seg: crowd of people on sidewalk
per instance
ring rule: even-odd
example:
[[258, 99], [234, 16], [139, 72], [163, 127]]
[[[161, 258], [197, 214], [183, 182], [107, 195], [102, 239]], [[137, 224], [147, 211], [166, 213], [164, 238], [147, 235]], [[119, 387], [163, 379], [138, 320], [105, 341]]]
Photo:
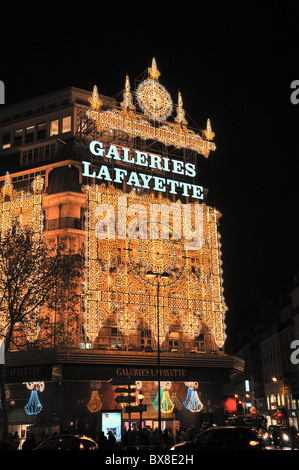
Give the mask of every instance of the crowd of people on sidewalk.
[[[121, 442], [118, 443], [112, 431], [109, 431], [107, 437], [102, 430], [97, 439], [98, 449], [101, 450], [124, 449], [136, 448], [140, 449], [153, 448], [159, 448], [168, 449], [178, 442], [183, 442], [191, 440], [199, 431], [193, 426], [187, 429], [183, 428], [177, 430], [175, 436], [171, 428], [165, 428], [160, 437], [158, 428], [153, 429], [148, 426], [141, 429], [137, 428], [132, 429], [124, 429], [122, 433]], [[38, 438], [31, 432], [28, 433], [25, 440], [22, 441], [16, 430], [14, 433], [10, 433], [6, 442], [1, 444], [0, 445], [0, 450], [31, 450], [35, 448], [48, 437], [44, 432]], [[201, 431], [207, 427], [204, 423], [200, 430]]]
[[171, 428], [166, 427], [160, 436], [158, 428], [153, 429], [148, 426], [141, 429], [137, 428], [131, 429], [124, 429], [122, 433], [121, 443], [117, 443], [112, 432], [110, 430], [107, 438], [102, 431], [97, 441], [99, 450], [113, 449], [116, 448], [125, 449], [136, 448], [140, 449], [155, 448], [170, 449], [175, 443], [190, 441], [201, 431], [209, 427], [209, 423], [203, 423], [200, 430], [198, 430], [193, 426], [177, 430], [175, 436]]

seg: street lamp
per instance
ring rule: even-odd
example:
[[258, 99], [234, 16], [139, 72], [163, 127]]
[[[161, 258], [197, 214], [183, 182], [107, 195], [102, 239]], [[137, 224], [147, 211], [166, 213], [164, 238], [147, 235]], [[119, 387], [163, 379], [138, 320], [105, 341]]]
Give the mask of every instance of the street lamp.
[[140, 409], [140, 432], [142, 429], [142, 414], [143, 410], [142, 405], [143, 407], [144, 394], [143, 396], [142, 391], [139, 391], [138, 397], [141, 408]]
[[160, 284], [159, 279], [162, 278], [168, 278], [169, 276], [170, 275], [166, 272], [162, 273], [155, 273], [151, 271], [147, 271], [147, 276], [148, 278], [152, 278], [156, 277], [157, 279], [157, 351], [158, 373], [158, 426], [160, 439], [162, 435], [161, 424], [161, 403], [160, 384], [161, 380], [160, 379], [160, 333], [159, 310], [159, 292]]

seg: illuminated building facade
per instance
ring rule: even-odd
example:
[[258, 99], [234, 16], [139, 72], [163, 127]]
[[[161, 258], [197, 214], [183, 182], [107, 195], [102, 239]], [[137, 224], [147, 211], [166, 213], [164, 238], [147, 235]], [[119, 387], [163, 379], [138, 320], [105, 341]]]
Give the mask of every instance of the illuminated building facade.
[[[84, 251], [84, 266], [76, 317], [73, 321], [68, 312], [58, 310], [52, 318], [53, 340], [41, 346], [42, 331], [34, 335], [32, 325], [28, 326], [26, 347], [20, 345], [9, 353], [6, 364], [6, 382], [11, 399], [9, 408], [11, 425], [34, 425], [40, 429], [62, 427], [95, 435], [99, 432], [102, 411], [121, 410], [124, 426], [133, 423], [157, 427], [157, 408], [161, 407], [162, 425], [174, 429], [194, 425], [197, 429], [205, 419], [221, 422], [224, 417], [224, 388], [230, 381], [231, 374], [243, 371], [243, 361], [225, 354], [225, 303], [223, 295], [220, 239], [217, 228], [221, 216], [217, 210], [207, 205], [207, 190], [201, 186], [197, 174], [201, 158], [206, 158], [217, 148], [213, 142], [214, 135], [209, 119], [204, 131], [195, 131], [188, 128], [181, 93], [175, 105], [167, 89], [160, 82], [160, 73], [154, 58], [146, 78], [132, 91], [127, 76], [121, 102], [99, 94], [96, 86], [92, 92], [71, 88], [4, 108], [1, 112], [0, 158], [1, 166], [1, 231], [17, 217], [42, 222], [42, 238], [51, 241], [64, 237], [72, 249]], [[58, 316], [66, 328], [72, 328], [72, 340], [57, 343], [56, 324]], [[125, 400], [117, 390], [129, 384], [135, 385], [135, 397], [129, 414]], [[146, 407], [141, 416], [133, 408], [139, 403], [140, 390]], [[31, 393], [28, 408], [23, 402], [29, 389]], [[39, 214], [38, 218], [32, 213], [31, 202]], [[40, 315], [50, 315], [44, 310]]]

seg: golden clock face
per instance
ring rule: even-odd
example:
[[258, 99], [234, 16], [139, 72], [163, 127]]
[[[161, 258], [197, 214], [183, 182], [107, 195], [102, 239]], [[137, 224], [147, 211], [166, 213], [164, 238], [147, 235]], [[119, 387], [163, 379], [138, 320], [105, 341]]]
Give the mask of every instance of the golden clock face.
[[165, 121], [171, 114], [173, 109], [173, 103], [170, 95], [164, 86], [157, 81], [153, 79], [149, 78], [141, 83], [138, 87], [136, 91], [136, 95], [139, 107], [141, 108], [145, 115], [152, 119], [161, 121]]

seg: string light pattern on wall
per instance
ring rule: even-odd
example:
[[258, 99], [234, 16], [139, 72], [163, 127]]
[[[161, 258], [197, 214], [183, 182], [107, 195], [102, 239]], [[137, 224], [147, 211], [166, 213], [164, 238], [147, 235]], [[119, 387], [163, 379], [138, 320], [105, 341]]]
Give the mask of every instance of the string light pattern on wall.
[[[112, 186], [102, 185], [84, 186], [87, 207], [85, 227], [85, 280], [83, 293], [85, 305], [85, 329], [91, 341], [94, 341], [101, 329], [110, 317], [114, 319], [119, 331], [125, 335], [133, 334], [137, 328], [144, 324], [152, 331], [153, 337], [157, 339], [158, 322], [157, 307], [157, 280], [147, 278], [146, 273], [150, 270], [161, 275], [164, 271], [170, 275], [166, 279], [160, 278], [159, 301], [159, 336], [161, 345], [171, 328], [179, 328], [187, 338], [193, 339], [198, 335], [203, 324], [211, 331], [218, 347], [222, 347], [225, 340], [225, 327], [224, 320], [226, 307], [223, 295], [220, 241], [217, 226], [220, 215], [217, 210], [202, 203], [203, 241], [199, 249], [186, 249], [188, 239], [182, 235], [181, 239], [172, 238], [173, 232], [171, 228], [173, 221], [170, 212], [169, 239], [164, 239], [161, 223], [155, 238], [133, 238], [113, 236], [100, 239], [97, 234], [97, 228], [102, 216], [98, 215], [97, 208], [101, 203], [113, 208], [113, 219], [117, 227], [120, 223], [119, 214], [119, 197], [124, 205], [122, 215], [125, 219], [126, 229], [136, 220], [129, 209], [132, 205], [142, 205], [146, 208], [145, 215], [149, 216], [153, 204], [172, 206], [170, 201], [154, 194], [137, 195], [134, 191], [127, 195]], [[181, 222], [181, 233], [185, 234], [183, 227], [186, 222], [183, 216]], [[193, 203], [192, 215], [198, 203]], [[144, 224], [141, 219], [139, 229]], [[184, 204], [178, 203], [182, 209]]]
[[[183, 105], [182, 93], [178, 92], [178, 105], [174, 106], [170, 93], [166, 89], [159, 81], [160, 72], [157, 67], [154, 57], [152, 61], [152, 66], [148, 68], [148, 78], [139, 84], [135, 93], [131, 91], [129, 76], [126, 77], [125, 88], [123, 95], [123, 100], [120, 105], [120, 109], [106, 110], [102, 109], [102, 102], [99, 97], [97, 86], [94, 87], [92, 95], [89, 100], [90, 104], [90, 108], [87, 112], [87, 116], [91, 119], [95, 121], [98, 132], [106, 131], [111, 129], [125, 132], [132, 137], [139, 137], [145, 140], [152, 139], [161, 142], [167, 146], [171, 146], [193, 150], [207, 158], [210, 152], [216, 149], [215, 144], [211, 141], [214, 137], [211, 126], [210, 120], [207, 121], [207, 129], [202, 131], [200, 135], [187, 127]], [[167, 121], [171, 114], [176, 107], [176, 116], [173, 122]], [[137, 106], [134, 105], [134, 97], [136, 102]], [[136, 108], [142, 110], [138, 112]]]
[[[14, 223], [18, 222], [20, 229], [24, 226], [30, 226], [32, 233], [32, 244], [41, 244], [43, 229], [43, 199], [42, 192], [44, 184], [43, 178], [39, 175], [32, 181], [32, 192], [17, 191], [13, 187], [9, 173], [7, 171], [4, 183], [1, 189], [0, 196], [0, 236], [3, 237], [7, 231], [11, 229]], [[38, 306], [24, 322], [24, 331], [29, 342], [35, 341], [39, 333], [39, 329], [37, 326], [40, 313]], [[8, 316], [8, 309], [3, 304], [0, 313], [0, 330], [4, 337], [10, 320]]]

